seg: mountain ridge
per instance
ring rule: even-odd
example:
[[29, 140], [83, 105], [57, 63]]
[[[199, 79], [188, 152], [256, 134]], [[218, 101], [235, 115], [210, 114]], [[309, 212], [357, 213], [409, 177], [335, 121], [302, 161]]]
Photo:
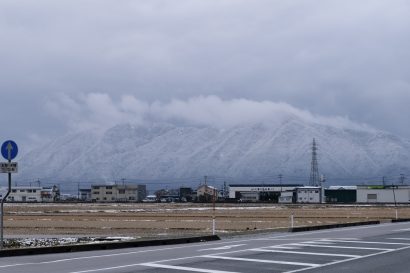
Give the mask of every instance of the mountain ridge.
[[[310, 122], [289, 115], [278, 123], [263, 122], [251, 123], [225, 128], [221, 128], [203, 125], [180, 125], [168, 123], [148, 123], [143, 125], [121, 124], [112, 127], [101, 133], [90, 131], [68, 134], [32, 151], [21, 158], [19, 180], [38, 179], [56, 181], [92, 181], [111, 182], [123, 178], [168, 180], [195, 177], [199, 179], [206, 174], [228, 178], [233, 181], [250, 181], [267, 177], [271, 180], [279, 174], [289, 177], [309, 177], [311, 153], [310, 148], [312, 140], [315, 137], [319, 145], [319, 171], [327, 176], [330, 184], [338, 184], [331, 178], [354, 177], [372, 177], [393, 176], [408, 172], [410, 168], [404, 163], [409, 161], [410, 141], [398, 137], [382, 131], [350, 129]], [[284, 183], [292, 183], [284, 178]], [[357, 184], [364, 181], [353, 181]]]

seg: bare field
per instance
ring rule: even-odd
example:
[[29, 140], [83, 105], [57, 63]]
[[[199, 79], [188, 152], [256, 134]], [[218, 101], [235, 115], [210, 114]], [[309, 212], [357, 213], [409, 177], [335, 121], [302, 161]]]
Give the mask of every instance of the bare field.
[[[286, 229], [290, 227], [290, 215], [294, 214], [294, 226], [302, 226], [377, 220], [385, 221], [395, 218], [395, 206], [367, 206], [303, 205], [252, 204], [217, 204], [214, 212], [212, 204], [198, 204], [186, 203], [164, 204], [160, 203], [146, 204], [134, 203], [136, 204], [6, 204], [4, 220], [5, 226], [4, 235], [9, 236], [46, 236], [50, 237], [63, 235], [70, 236], [129, 236], [139, 238], [173, 237], [199, 235], [209, 235], [212, 231], [212, 217], [215, 213], [217, 234], [233, 234], [237, 233]], [[399, 218], [410, 218], [410, 206], [401, 206], [397, 208]]]

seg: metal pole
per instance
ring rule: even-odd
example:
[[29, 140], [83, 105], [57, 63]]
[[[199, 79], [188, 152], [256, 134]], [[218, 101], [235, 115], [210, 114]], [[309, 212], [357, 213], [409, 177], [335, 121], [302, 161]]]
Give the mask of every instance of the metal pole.
[[291, 223], [291, 228], [295, 227], [294, 226], [294, 217], [293, 212], [290, 217]]
[[213, 209], [212, 224], [212, 235], [215, 235], [215, 223], [216, 225], [215, 220], [215, 205], [216, 193], [216, 189], [213, 189], [214, 193], [213, 194]]
[[395, 193], [394, 184], [392, 184], [393, 194], [395, 207], [395, 211], [396, 219], [398, 219], [398, 216], [397, 205]]
[[[1, 207], [0, 232], [0, 249], [1, 251], [4, 247], [4, 242], [3, 238], [4, 238], [3, 234], [4, 224], [4, 203], [6, 200], [11, 191], [11, 173], [8, 173], [8, 190], [4, 197], [2, 198], [1, 203]], [[11, 160], [8, 160], [9, 164], [11, 163]]]

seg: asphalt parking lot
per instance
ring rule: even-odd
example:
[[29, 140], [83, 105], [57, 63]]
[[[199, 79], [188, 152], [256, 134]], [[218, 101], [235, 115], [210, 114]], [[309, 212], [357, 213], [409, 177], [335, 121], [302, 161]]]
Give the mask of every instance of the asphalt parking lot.
[[227, 273], [304, 272], [319, 272], [323, 273], [332, 272], [369, 272], [380, 273], [385, 272], [408, 273], [410, 266], [410, 223], [394, 223], [294, 233], [277, 233], [238, 237], [219, 241], [169, 246], [145, 247], [125, 249], [39, 255], [0, 258], [0, 273], [41, 273], [48, 272], [71, 273], [90, 273], [95, 272], [114, 273], [127, 273], [144, 272], [148, 273], [181, 272]]
[[[301, 272], [409, 272], [408, 267], [403, 268], [403, 264], [410, 255], [410, 232], [405, 231], [394, 235], [378, 236], [364, 239], [352, 238], [337, 238], [312, 240], [268, 246], [257, 248], [244, 249], [237, 251], [222, 251], [217, 253], [184, 259], [167, 260], [142, 264], [153, 269], [144, 272], [201, 272], [224, 273], [240, 272], [245, 273], [284, 272], [288, 273]], [[395, 262], [390, 259], [397, 256], [406, 258], [404, 260], [399, 258]]]

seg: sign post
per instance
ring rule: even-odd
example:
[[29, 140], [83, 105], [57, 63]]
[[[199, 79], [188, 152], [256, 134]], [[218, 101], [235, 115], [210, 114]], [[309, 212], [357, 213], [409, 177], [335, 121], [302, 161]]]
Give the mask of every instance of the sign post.
[[8, 189], [7, 193], [3, 196], [1, 200], [1, 204], [0, 231], [0, 250], [2, 250], [4, 246], [3, 233], [4, 221], [3, 223], [4, 209], [4, 203], [11, 191], [11, 173], [17, 173], [17, 162], [10, 162], [17, 156], [18, 150], [17, 144], [13, 140], [5, 141], [1, 147], [1, 153], [3, 157], [8, 161], [6, 162], [0, 162], [0, 172], [4, 173], [8, 173]]

